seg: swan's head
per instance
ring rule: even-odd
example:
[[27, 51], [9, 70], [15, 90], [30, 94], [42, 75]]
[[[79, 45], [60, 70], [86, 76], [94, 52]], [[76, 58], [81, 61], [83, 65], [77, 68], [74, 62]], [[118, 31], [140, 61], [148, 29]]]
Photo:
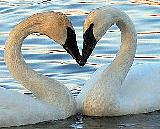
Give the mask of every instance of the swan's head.
[[111, 26], [113, 22], [113, 19], [111, 15], [106, 13], [106, 12], [105, 8], [101, 7], [102, 8], [97, 8], [97, 9], [90, 12], [85, 21], [84, 24], [83, 32], [84, 32], [83, 36], [84, 40], [83, 43], [82, 58], [81, 62], [83, 62], [85, 63], [91, 54], [95, 47], [97, 43], [102, 37]]
[[77, 44], [75, 31], [70, 21], [67, 17], [67, 16], [62, 13], [58, 12], [47, 12], [43, 13], [40, 13], [33, 15], [34, 19], [32, 19], [32, 21], [34, 20], [37, 24], [38, 29], [37, 30], [43, 34], [47, 35], [48, 37], [52, 39], [56, 42], [60, 44], [77, 62], [79, 64], [81, 57]]

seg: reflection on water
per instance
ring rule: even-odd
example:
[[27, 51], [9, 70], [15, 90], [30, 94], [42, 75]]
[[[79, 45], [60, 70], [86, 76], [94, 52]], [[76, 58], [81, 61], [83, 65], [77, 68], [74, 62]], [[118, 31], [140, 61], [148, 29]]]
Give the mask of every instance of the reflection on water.
[[76, 15], [85, 15], [89, 13], [88, 11], [76, 10], [67, 10], [63, 12], [64, 14], [69, 15], [75, 16]]
[[[160, 126], [160, 122], [159, 124], [160, 119], [160, 115], [159, 112], [153, 112], [153, 113], [134, 115], [132, 115], [116, 117], [103, 117], [99, 118], [95, 117], [85, 117], [81, 118], [83, 119], [82, 121], [78, 121], [73, 117], [67, 119], [62, 121], [43, 122], [35, 125], [31, 125], [18, 127], [13, 127], [9, 129], [29, 129], [27, 128], [36, 129], [72, 129], [70, 128], [75, 129], [158, 129]], [[157, 121], [156, 123], [154, 122]]]
[[154, 0], [130, 0], [131, 2], [136, 3], [146, 4], [151, 5], [160, 5], [160, 1]]
[[[135, 63], [160, 63], [160, 32], [159, 28], [160, 20], [160, 2], [155, 0], [65, 0], [18, 0], [0, 0], [0, 70], [0, 86], [9, 89], [18, 91], [24, 93], [31, 93], [13, 79], [9, 73], [4, 62], [4, 45], [8, 35], [11, 29], [18, 23], [27, 17], [34, 13], [48, 11], [60, 11], [68, 15], [71, 20], [76, 32], [77, 40], [80, 50], [82, 49], [83, 35], [83, 23], [89, 11], [95, 8], [106, 5], [112, 5], [123, 10], [130, 16], [134, 23], [136, 27], [138, 34], [138, 44], [137, 51], [135, 59]], [[120, 42], [120, 32], [118, 28], [114, 26], [108, 32], [99, 42], [87, 63], [85, 67], [79, 67], [73, 59], [68, 55], [64, 49], [46, 36], [37, 34], [33, 34], [27, 37], [24, 42], [22, 49], [23, 55], [27, 62], [32, 68], [41, 73], [49, 77], [54, 78], [64, 83], [71, 91], [75, 96], [79, 93], [81, 88], [85, 82], [95, 70], [104, 64], [109, 64], [114, 59], [115, 55], [119, 48]], [[136, 115], [117, 117], [104, 117], [100, 118], [92, 117], [84, 117], [82, 122], [78, 122], [74, 117], [61, 121], [49, 122], [14, 128], [25, 129], [31, 128], [48, 129], [53, 128], [57, 129], [61, 128], [65, 129], [70, 128], [85, 128], [120, 129], [124, 128], [126, 129], [159, 128], [160, 124], [160, 112], [155, 112], [153, 113]]]
[[144, 32], [139, 32], [136, 34], [143, 34], [141, 35], [148, 34], [160, 34], [160, 31], [148, 31]]

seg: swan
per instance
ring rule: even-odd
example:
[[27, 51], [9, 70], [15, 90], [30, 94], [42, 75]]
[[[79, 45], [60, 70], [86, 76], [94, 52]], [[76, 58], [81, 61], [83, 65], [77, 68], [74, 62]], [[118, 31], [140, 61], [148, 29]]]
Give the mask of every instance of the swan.
[[67, 16], [59, 12], [46, 12], [42, 13], [34, 14], [18, 24], [10, 33], [5, 46], [5, 61], [8, 68], [13, 77], [23, 85], [27, 89], [31, 91], [36, 98], [31, 97], [24, 94], [18, 93], [20, 92], [11, 91], [1, 88], [0, 91], [0, 127], [20, 126], [21, 125], [33, 124], [44, 121], [53, 120], [64, 119], [76, 113], [76, 102], [69, 89], [59, 82], [53, 79], [47, 77], [38, 73], [29, 67], [24, 60], [22, 55], [21, 48], [24, 39], [29, 35], [36, 32], [37, 33], [44, 34], [58, 43], [78, 62], [80, 59], [79, 49], [78, 49], [77, 45], [75, 32], [70, 21]]
[[121, 44], [120, 49], [112, 63], [109, 66], [105, 65], [99, 68], [84, 85], [80, 93], [76, 98], [78, 111], [86, 115], [91, 116], [117, 116], [131, 114], [148, 113], [160, 109], [160, 64], [158, 63], [135, 64], [132, 66], [134, 59], [136, 51], [137, 41], [137, 34], [134, 26], [131, 20], [127, 14], [120, 10], [116, 8], [108, 6], [104, 6], [94, 10], [90, 12], [85, 21], [83, 31], [84, 29], [84, 38], [82, 54], [82, 62], [86, 62], [96, 44], [113, 24], [117, 25], [121, 32]]

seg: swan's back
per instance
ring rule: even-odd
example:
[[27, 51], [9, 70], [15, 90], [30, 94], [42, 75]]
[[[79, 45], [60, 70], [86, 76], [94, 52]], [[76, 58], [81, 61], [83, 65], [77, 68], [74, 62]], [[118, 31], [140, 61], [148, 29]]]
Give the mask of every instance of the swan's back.
[[160, 109], [160, 67], [159, 63], [148, 63], [144, 64], [137, 64], [131, 67], [131, 69], [128, 74], [124, 81], [122, 86], [120, 90], [119, 97], [120, 106], [123, 113], [124, 112], [126, 114], [131, 114], [145, 113], [153, 111], [158, 110]]
[[18, 126], [21, 125], [33, 124], [44, 121], [51, 120], [55, 120], [62, 119], [62, 116], [64, 116], [63, 111], [61, 111], [52, 105], [52, 106], [49, 105], [43, 102], [38, 100], [38, 101], [34, 98], [15, 91], [11, 91], [1, 88], [0, 89], [0, 127]]

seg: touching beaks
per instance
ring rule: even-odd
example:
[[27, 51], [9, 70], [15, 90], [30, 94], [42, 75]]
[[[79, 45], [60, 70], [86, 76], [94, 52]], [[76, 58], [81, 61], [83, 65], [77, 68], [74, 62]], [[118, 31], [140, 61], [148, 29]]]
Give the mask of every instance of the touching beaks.
[[94, 24], [92, 24], [94, 23], [90, 24], [89, 28], [87, 29], [83, 36], [84, 41], [83, 42], [82, 57], [81, 61], [80, 59], [80, 64], [85, 65], [87, 61], [87, 60], [91, 54], [95, 47], [97, 43], [97, 41], [94, 36], [93, 32], [93, 28]]
[[82, 56], [80, 55], [79, 50], [77, 44], [75, 31], [69, 27], [67, 29], [67, 38], [65, 44], [64, 43], [63, 47], [76, 61], [80, 66], [84, 66], [86, 64], [87, 60], [91, 54], [95, 47], [98, 41], [95, 38], [93, 32], [93, 28], [94, 24], [92, 23], [86, 31], [83, 36], [84, 41], [83, 42]]
[[81, 63], [81, 59], [82, 57], [79, 52], [79, 50], [77, 44], [75, 31], [69, 27], [67, 27], [67, 38], [65, 44], [64, 43], [63, 47], [73, 58], [74, 59], [75, 59], [77, 63], [81, 66], [83, 66]]

